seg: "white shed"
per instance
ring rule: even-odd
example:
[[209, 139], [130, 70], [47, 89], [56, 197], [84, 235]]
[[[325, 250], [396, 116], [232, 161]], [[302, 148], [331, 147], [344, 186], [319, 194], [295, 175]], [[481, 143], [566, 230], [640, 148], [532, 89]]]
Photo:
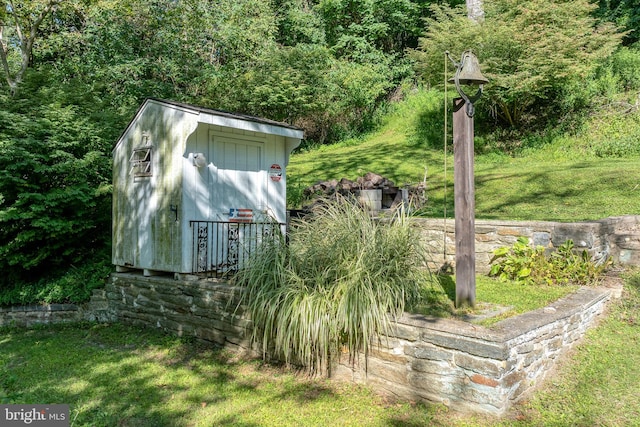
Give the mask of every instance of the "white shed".
[[112, 261], [118, 270], [141, 269], [146, 276], [159, 272], [192, 273], [233, 270], [261, 236], [286, 223], [286, 169], [291, 151], [300, 144], [304, 132], [299, 128], [275, 121], [198, 107], [165, 100], [146, 99], [119, 139], [113, 151], [113, 240]]

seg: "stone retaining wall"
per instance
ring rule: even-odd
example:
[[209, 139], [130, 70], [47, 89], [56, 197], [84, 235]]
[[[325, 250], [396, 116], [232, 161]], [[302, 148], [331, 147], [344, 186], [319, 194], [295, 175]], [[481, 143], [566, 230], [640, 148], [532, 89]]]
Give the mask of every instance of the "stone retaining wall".
[[582, 288], [577, 292], [545, 308], [501, 321], [490, 329], [459, 321], [412, 315], [406, 315], [399, 320], [395, 333], [387, 340], [382, 340], [381, 346], [368, 358], [368, 368], [365, 372], [362, 359], [359, 366], [353, 367], [343, 361], [334, 372], [334, 378], [367, 384], [384, 393], [402, 400], [442, 403], [456, 410], [502, 415], [514, 403], [533, 390], [556, 364], [559, 358], [575, 344], [603, 311], [612, 291], [606, 289]]
[[[571, 223], [532, 221], [509, 221], [475, 220], [475, 232], [476, 272], [485, 273], [489, 271], [491, 258], [495, 249], [513, 245], [519, 236], [527, 237], [534, 246], [542, 246], [549, 250], [555, 249], [570, 239], [573, 240], [576, 249], [587, 250], [594, 260], [603, 260], [609, 257], [616, 263], [623, 265], [640, 265], [640, 216], [624, 216], [607, 218], [602, 220]], [[413, 219], [431, 250], [431, 268], [438, 269], [447, 264], [453, 266], [455, 262], [455, 251], [454, 220], [432, 219]]]
[[48, 305], [40, 305], [18, 306], [0, 308], [0, 327], [10, 326], [29, 327], [39, 324], [74, 322], [82, 321], [84, 317], [84, 312], [81, 307], [74, 304], [52, 304]]
[[[405, 314], [399, 321], [391, 337], [382, 340], [382, 345], [370, 355], [366, 372], [361, 365], [338, 364], [332, 372], [333, 379], [366, 383], [383, 393], [405, 400], [443, 403], [455, 410], [502, 415], [511, 405], [535, 387], [594, 322], [611, 296], [611, 289], [582, 288], [577, 292], [546, 308], [501, 321], [490, 329], [462, 321]], [[246, 335], [251, 322], [237, 305], [237, 292], [225, 282], [210, 280], [178, 280], [170, 276], [145, 277], [140, 273], [115, 273], [104, 289], [96, 290], [90, 303], [82, 307], [59, 305], [4, 309], [0, 314], [0, 327], [13, 323], [27, 326], [48, 321], [69, 321], [86, 320], [119, 322], [158, 328], [174, 335], [192, 337], [250, 355], [260, 355]]]
[[229, 347], [242, 352], [252, 352], [250, 342], [245, 332], [251, 323], [244, 315], [243, 310], [238, 304], [235, 289], [226, 282], [214, 279], [192, 280], [176, 280], [169, 276], [156, 276], [146, 277], [139, 273], [114, 273], [105, 288], [104, 295], [109, 304], [100, 317], [129, 324], [155, 327], [179, 336], [194, 337], [221, 346]]
[[89, 303], [79, 305], [75, 304], [50, 304], [4, 307], [0, 307], [0, 327], [24, 327], [28, 328], [35, 325], [69, 323], [86, 321], [97, 322], [111, 322], [116, 320], [117, 316], [112, 306], [113, 305], [106, 297], [106, 293], [104, 289], [97, 289], [93, 291], [91, 299]]
[[[496, 414], [502, 414], [515, 402], [537, 385], [558, 360], [586, 331], [603, 311], [611, 293], [610, 289], [584, 288], [546, 308], [501, 321], [490, 329], [460, 321], [407, 314], [399, 320], [394, 334], [368, 358], [368, 370], [343, 364], [338, 365], [332, 374], [333, 379], [367, 383], [383, 393], [403, 399], [442, 403], [456, 410]], [[180, 336], [190, 336], [250, 354], [258, 354], [245, 334], [252, 322], [238, 308], [233, 288], [224, 283], [207, 280], [187, 281], [164, 277], [145, 277], [140, 274], [114, 274], [105, 292], [114, 319], [125, 323], [152, 326]]]

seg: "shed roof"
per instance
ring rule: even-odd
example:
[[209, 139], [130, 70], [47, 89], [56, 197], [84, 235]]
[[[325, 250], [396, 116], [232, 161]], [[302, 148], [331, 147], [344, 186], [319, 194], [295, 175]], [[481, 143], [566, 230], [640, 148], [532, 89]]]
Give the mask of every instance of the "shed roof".
[[301, 128], [285, 123], [259, 117], [202, 107], [174, 101], [156, 98], [147, 98], [138, 110], [123, 132], [118, 141], [122, 139], [123, 136], [135, 121], [138, 116], [147, 104], [152, 102], [197, 113], [199, 114], [199, 122], [204, 123], [270, 134], [274, 134], [295, 139], [303, 139], [304, 133]]

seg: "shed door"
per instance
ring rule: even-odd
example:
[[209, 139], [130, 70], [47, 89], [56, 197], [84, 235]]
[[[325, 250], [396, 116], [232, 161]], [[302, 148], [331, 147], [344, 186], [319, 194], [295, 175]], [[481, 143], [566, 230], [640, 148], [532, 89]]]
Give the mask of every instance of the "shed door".
[[211, 200], [213, 209], [224, 215], [228, 214], [230, 208], [249, 209], [257, 209], [264, 205], [265, 195], [265, 171], [262, 166], [263, 160], [263, 144], [260, 143], [213, 135], [213, 152], [211, 158], [214, 166], [212, 172], [214, 185], [212, 189]]

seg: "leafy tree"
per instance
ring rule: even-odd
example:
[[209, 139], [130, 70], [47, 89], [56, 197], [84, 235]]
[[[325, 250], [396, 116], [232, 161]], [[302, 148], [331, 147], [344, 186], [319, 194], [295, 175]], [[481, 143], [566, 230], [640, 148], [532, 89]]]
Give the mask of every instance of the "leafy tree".
[[[190, 79], [194, 78], [200, 62], [195, 60], [194, 56], [183, 47], [183, 35], [179, 33], [179, 19], [181, 11], [177, 9], [176, 3], [169, 0], [155, 2], [125, 0], [116, 2], [110, 1], [99, 1], [85, 10], [85, 24], [78, 38], [79, 48], [78, 54], [71, 57], [64, 65], [72, 68], [73, 75], [86, 84], [91, 84], [94, 90], [108, 99], [113, 107], [123, 115], [130, 114], [137, 108], [143, 99], [150, 96], [172, 98], [189, 86]], [[194, 66], [193, 70], [186, 67], [190, 63]], [[175, 61], [179, 57], [181, 62]]]
[[24, 74], [31, 63], [33, 46], [44, 19], [49, 16], [61, 0], [31, 1], [18, 2], [10, 0], [2, 3], [2, 9], [0, 9], [0, 61], [5, 79], [12, 94], [15, 94]]
[[610, 65], [612, 73], [618, 77], [620, 86], [615, 88], [617, 92], [621, 92], [640, 91], [640, 46], [634, 48], [624, 46], [619, 49], [610, 57], [607, 65]]
[[447, 50], [457, 54], [467, 49], [472, 49], [481, 61], [483, 72], [490, 80], [486, 92], [492, 112], [500, 121], [510, 126], [516, 126], [533, 117], [539, 117], [539, 111], [543, 105], [548, 111], [557, 107], [564, 89], [591, 77], [600, 63], [620, 44], [621, 35], [612, 24], [598, 24], [592, 16], [595, 6], [585, 0], [567, 2], [552, 0], [534, 0], [523, 2], [512, 0], [498, 0], [485, 5], [485, 21], [475, 22], [468, 20], [464, 8], [452, 8], [444, 6], [432, 6], [433, 17], [427, 19], [427, 30], [413, 56], [421, 72], [428, 81], [435, 84], [442, 83], [444, 54]]
[[324, 23], [327, 42], [339, 58], [347, 58], [353, 61], [363, 63], [370, 63], [378, 60], [386, 55], [397, 56], [415, 41], [420, 32], [420, 9], [416, 3], [409, 0], [384, 0], [380, 1], [366, 0], [321, 0], [318, 7]]
[[323, 23], [320, 15], [317, 10], [315, 0], [277, 0], [274, 3], [278, 28], [277, 41], [286, 46], [295, 46], [298, 44], [311, 44], [321, 46], [325, 46], [325, 36]]
[[5, 103], [0, 115], [0, 270], [4, 273], [0, 279], [0, 287], [10, 286], [13, 282], [36, 280], [67, 269], [74, 263], [80, 263], [92, 253], [105, 247], [109, 233], [110, 215], [110, 160], [107, 153], [112, 140], [104, 138], [104, 131], [78, 108], [53, 101], [49, 104], [35, 105], [21, 98], [20, 103], [29, 107], [30, 113], [12, 111]]
[[224, 108], [297, 124], [305, 128], [307, 137], [321, 143], [332, 141], [351, 130], [365, 127], [391, 85], [389, 68], [382, 64], [359, 64], [334, 58], [328, 48], [317, 45], [300, 44], [294, 47], [283, 47], [259, 58], [253, 66], [240, 75], [237, 69], [221, 69], [216, 88], [204, 104], [224, 106]]
[[619, 26], [627, 31], [623, 40], [624, 45], [628, 46], [640, 41], [640, 0], [600, 0], [599, 3], [598, 15], [603, 19], [614, 22]]
[[219, 79], [227, 84], [228, 88], [223, 95], [230, 101], [233, 110], [244, 110], [250, 113], [292, 123], [319, 112], [326, 107], [323, 98], [327, 90], [327, 76], [335, 62], [328, 49], [318, 45], [299, 44], [294, 47], [282, 47], [262, 56], [255, 65], [233, 79]]

